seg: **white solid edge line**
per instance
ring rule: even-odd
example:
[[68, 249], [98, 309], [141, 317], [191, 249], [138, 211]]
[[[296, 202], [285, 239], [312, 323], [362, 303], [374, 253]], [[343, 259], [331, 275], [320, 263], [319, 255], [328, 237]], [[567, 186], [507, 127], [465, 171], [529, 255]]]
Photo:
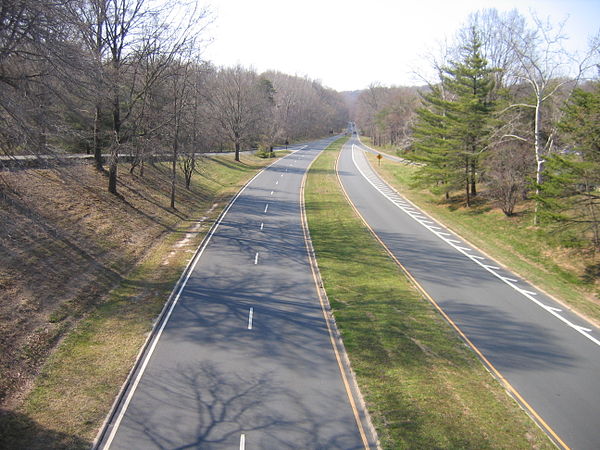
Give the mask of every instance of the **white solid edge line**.
[[239, 449], [241, 450], [245, 450], [245, 434], [241, 434], [240, 439], [240, 444]]
[[143, 362], [124, 402], [103, 448], [108, 449], [111, 445], [138, 385], [165, 327], [169, 320], [173, 310], [178, 302], [180, 296], [197, 264], [213, 236], [226, 215], [237, 200], [252, 182], [269, 168], [283, 159], [300, 150], [296, 150], [274, 162], [263, 169], [244, 185], [229, 204], [221, 215], [204, 242], [201, 248], [195, 257], [195, 260], [191, 266], [172, 303], [144, 358]]
[[[448, 244], [496, 277], [527, 298], [582, 335], [600, 347], [600, 340], [589, 334], [593, 330], [575, 324], [565, 318], [555, 311], [557, 308], [550, 307], [533, 297], [531, 291], [524, 290], [513, 283], [490, 268], [486, 265], [480, 262], [471, 255], [460, 249], [458, 246], [439, 236], [442, 233], [437, 233], [432, 230], [428, 230]], [[404, 208], [398, 205], [384, 193], [374, 185], [359, 166], [355, 158], [354, 150], [356, 145], [352, 143], [351, 152], [352, 160], [355, 166], [366, 180], [397, 208], [406, 212]], [[418, 223], [421, 223], [410, 214], [406, 214]], [[413, 208], [419, 208], [407, 199], [407, 201], [413, 205]], [[423, 228], [430, 229], [422, 224]]]

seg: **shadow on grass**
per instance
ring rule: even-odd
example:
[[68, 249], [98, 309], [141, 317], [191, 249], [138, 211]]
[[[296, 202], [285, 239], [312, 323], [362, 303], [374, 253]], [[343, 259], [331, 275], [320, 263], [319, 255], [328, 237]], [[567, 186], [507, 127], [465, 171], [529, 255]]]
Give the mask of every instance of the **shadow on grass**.
[[263, 166], [259, 164], [249, 164], [243, 161], [237, 161], [216, 157], [211, 157], [210, 159], [217, 164], [221, 165], [229, 169], [247, 172], [253, 170], [259, 169]]
[[596, 282], [600, 277], [600, 263], [594, 263], [587, 265], [584, 271], [582, 278], [583, 281], [588, 284], [592, 284]]
[[76, 436], [48, 429], [37, 423], [24, 414], [14, 412], [0, 409], [0, 449], [4, 450], [27, 449], [31, 450], [44, 449], [87, 449], [91, 447], [91, 442]]

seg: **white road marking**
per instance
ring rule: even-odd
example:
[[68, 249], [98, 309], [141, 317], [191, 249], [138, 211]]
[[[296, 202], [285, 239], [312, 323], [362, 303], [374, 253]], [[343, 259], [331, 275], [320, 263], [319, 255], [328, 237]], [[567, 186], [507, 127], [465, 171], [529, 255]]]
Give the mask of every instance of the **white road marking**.
[[278, 182], [278, 181], [276, 181], [275, 183], [277, 186]]
[[264, 223], [261, 223], [260, 230], [262, 231], [264, 227]]
[[263, 173], [267, 169], [263, 169], [252, 178], [235, 196], [223, 211], [203, 242], [196, 255], [190, 262], [186, 269], [187, 273], [179, 287], [176, 294], [159, 327], [154, 336], [151, 335], [147, 352], [143, 359], [141, 359], [141, 365], [127, 395], [115, 420], [112, 428], [105, 442], [104, 449], [109, 449], [119, 429], [120, 425], [129, 406], [152, 355], [173, 312], [189, 279], [194, 271], [197, 264], [200, 260], [216, 231], [231, 208], [251, 183]]
[[241, 434], [240, 439], [240, 443], [239, 450], [245, 450], [245, 434]]
[[258, 262], [259, 252], [256, 252], [255, 259], [254, 258], [254, 263], [255, 265], [259, 263]]
[[253, 317], [253, 307], [250, 307], [249, 311], [248, 326], [248, 330], [250, 330], [252, 329]]
[[[459, 248], [448, 239], [442, 237], [442, 235], [450, 236], [450, 234], [431, 230], [430, 227], [423, 225], [458, 251], [469, 258], [474, 262], [505, 283], [548, 312], [568, 326], [572, 328], [600, 347], [600, 340], [589, 334], [593, 330], [575, 324], [558, 313], [555, 308], [549, 308], [534, 297], [536, 293], [531, 291], [525, 290], [519, 287], [507, 278], [500, 275], [496, 270], [500, 270], [498, 267], [486, 265], [478, 261], [484, 259], [483, 257], [472, 255]], [[410, 212], [414, 212], [416, 207], [410, 208], [406, 208], [395, 204], [393, 200], [384, 192], [376, 187], [375, 185], [359, 166], [356, 160], [354, 151], [356, 146], [353, 143], [351, 151], [352, 160], [355, 166], [362, 176], [386, 198], [397, 207], [405, 212], [416, 221], [419, 222]]]
[[271, 191], [270, 193], [271, 197], [274, 193], [274, 191]]
[[523, 289], [520, 289], [521, 292], [525, 294], [533, 295], [537, 295], [537, 293], [535, 292]]
[[268, 209], [269, 205], [268, 203], [267, 203], [264, 210], [264, 213], [266, 213]]

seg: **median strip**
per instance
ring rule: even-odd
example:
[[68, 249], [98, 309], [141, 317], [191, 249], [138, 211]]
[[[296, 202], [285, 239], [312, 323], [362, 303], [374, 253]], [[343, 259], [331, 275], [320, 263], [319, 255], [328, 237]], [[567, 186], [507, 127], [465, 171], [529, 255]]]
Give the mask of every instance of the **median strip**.
[[324, 152], [313, 164], [306, 186], [306, 207], [310, 231], [324, 285], [353, 368], [383, 448], [553, 448], [550, 441], [489, 374], [456, 333], [415, 289], [370, 233], [347, 203], [337, 181], [334, 162], [342, 144], [338, 143]]

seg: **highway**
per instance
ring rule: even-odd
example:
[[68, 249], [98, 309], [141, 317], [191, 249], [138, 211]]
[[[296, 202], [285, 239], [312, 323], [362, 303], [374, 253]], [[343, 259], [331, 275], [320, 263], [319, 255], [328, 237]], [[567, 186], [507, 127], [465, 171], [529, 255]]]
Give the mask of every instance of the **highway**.
[[376, 438], [370, 434], [360, 402], [349, 392], [342, 374], [348, 372], [338, 361], [323, 312], [308, 256], [301, 219], [301, 184], [309, 163], [335, 138], [330, 138], [295, 148], [293, 153], [279, 160], [255, 177], [232, 202], [197, 254], [187, 276], [177, 289], [177, 295], [156, 330], [100, 436], [97, 448], [114, 449], [191, 448], [214, 449], [323, 449], [356, 449], [376, 446]]
[[391, 188], [376, 175], [366, 159], [363, 145], [354, 137], [343, 148], [338, 161], [338, 173], [346, 193], [366, 222], [394, 256], [455, 325], [476, 350], [491, 372], [504, 381], [509, 391], [560, 447], [578, 449], [600, 449], [600, 330], [573, 313], [474, 248], [460, 237], [434, 220]]

